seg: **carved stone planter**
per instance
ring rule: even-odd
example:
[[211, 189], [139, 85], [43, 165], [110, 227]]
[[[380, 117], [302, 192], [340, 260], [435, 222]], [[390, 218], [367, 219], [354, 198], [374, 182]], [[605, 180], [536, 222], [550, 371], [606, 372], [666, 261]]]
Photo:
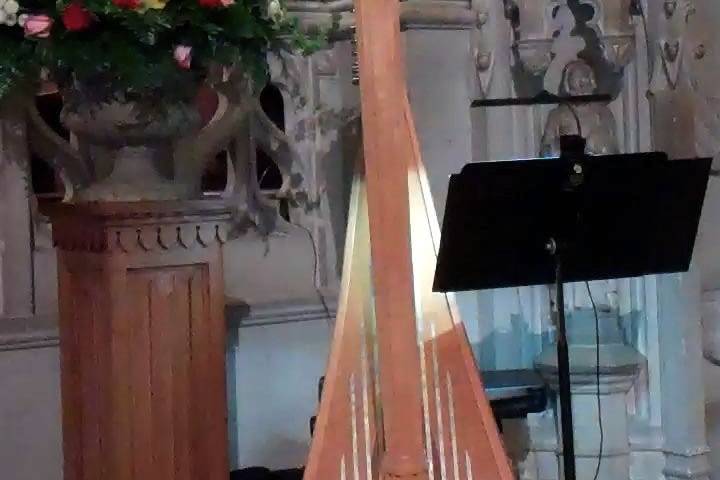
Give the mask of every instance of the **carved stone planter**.
[[74, 199], [81, 201], [127, 201], [188, 199], [200, 194], [192, 185], [183, 184], [174, 178], [173, 147], [179, 139], [201, 128], [200, 114], [193, 105], [179, 103], [161, 108], [148, 104], [129, 102], [91, 103], [82, 101], [67, 103], [61, 115], [63, 125], [91, 148], [85, 158], [90, 162], [95, 182], [78, 192]]
[[53, 233], [58, 252], [64, 463], [65, 480], [97, 479], [112, 480], [226, 480], [228, 474], [226, 409], [224, 292], [221, 249], [232, 210], [218, 201], [121, 202], [63, 205], [47, 212], [53, 221]]

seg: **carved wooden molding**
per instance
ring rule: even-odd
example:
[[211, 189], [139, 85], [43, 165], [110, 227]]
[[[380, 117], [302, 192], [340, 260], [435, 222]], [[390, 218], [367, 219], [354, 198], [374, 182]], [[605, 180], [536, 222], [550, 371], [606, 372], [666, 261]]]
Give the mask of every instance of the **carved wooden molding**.
[[47, 212], [56, 226], [53, 235], [55, 245], [62, 250], [101, 253], [119, 252], [128, 253], [155, 252], [208, 247], [227, 242], [232, 210], [226, 203], [217, 201], [191, 201], [187, 202], [140, 202], [136, 205], [123, 203], [113, 204], [96, 204], [62, 205], [49, 208]]

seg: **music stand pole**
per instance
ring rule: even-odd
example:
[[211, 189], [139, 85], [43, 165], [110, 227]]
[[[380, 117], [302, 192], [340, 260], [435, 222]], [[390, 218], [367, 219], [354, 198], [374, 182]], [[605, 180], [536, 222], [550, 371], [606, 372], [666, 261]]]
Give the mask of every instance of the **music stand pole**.
[[576, 480], [574, 444], [574, 436], [572, 410], [571, 383], [569, 363], [569, 355], [566, 326], [564, 292], [563, 283], [562, 256], [556, 239], [550, 239], [547, 246], [548, 251], [553, 255], [556, 265], [555, 279], [556, 287], [556, 305], [558, 314], [557, 331], [557, 354], [561, 423], [561, 432], [563, 452], [563, 462], [564, 480]]

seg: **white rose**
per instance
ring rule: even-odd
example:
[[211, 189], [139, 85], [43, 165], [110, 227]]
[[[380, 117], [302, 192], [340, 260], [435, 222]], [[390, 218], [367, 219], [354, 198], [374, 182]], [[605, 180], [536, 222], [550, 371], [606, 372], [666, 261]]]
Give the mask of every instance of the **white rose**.
[[280, 20], [283, 15], [282, 6], [279, 0], [271, 0], [268, 4], [268, 13], [269, 17], [276, 21]]
[[3, 8], [8, 14], [16, 14], [19, 10], [19, 5], [17, 1], [15, 0], [7, 0]]
[[7, 14], [4, 9], [0, 9], [0, 24], [5, 24], [7, 20]]
[[14, 26], [18, 23], [17, 20], [17, 15], [13, 14], [8, 14], [6, 19], [5, 24], [8, 26]]

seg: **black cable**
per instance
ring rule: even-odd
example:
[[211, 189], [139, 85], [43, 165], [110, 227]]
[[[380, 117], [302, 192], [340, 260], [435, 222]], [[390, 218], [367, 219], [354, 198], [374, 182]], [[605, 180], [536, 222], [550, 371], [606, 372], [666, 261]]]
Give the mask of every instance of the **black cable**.
[[319, 255], [313, 235], [309, 228], [299, 224], [293, 224], [306, 232], [310, 241], [313, 251], [314, 260], [313, 275], [313, 283], [318, 297], [323, 307], [326, 317], [326, 321], [330, 330], [330, 334], [332, 335], [333, 328], [332, 321], [332, 315], [325, 299], [325, 298], [316, 282], [319, 271]]
[[[305, 231], [309, 238], [313, 251], [314, 260], [313, 267], [313, 279], [312, 279], [318, 297], [322, 304], [326, 317], [326, 321], [330, 330], [330, 334], [332, 335], [333, 328], [332, 321], [332, 315], [319, 286], [315, 283], [319, 272], [319, 255], [313, 234], [309, 229], [299, 224], [292, 224], [295, 226]], [[263, 172], [257, 184], [260, 185], [271, 168], [267, 167]]]
[[576, 109], [575, 108], [570, 102], [563, 102], [563, 103], [571, 112], [575, 120], [577, 129], [578, 131], [578, 136], [583, 137], [582, 126], [581, 121], [578, 114]]
[[598, 461], [594, 477], [594, 480], [598, 480], [599, 477], [602, 460], [604, 444], [604, 429], [603, 425], [602, 412], [600, 388], [600, 338], [599, 327], [600, 325], [597, 307], [593, 298], [589, 283], [587, 280], [585, 284], [593, 308], [595, 319], [596, 353], [596, 372], [597, 400], [598, 416], [600, 435], [600, 444], [598, 457]]

